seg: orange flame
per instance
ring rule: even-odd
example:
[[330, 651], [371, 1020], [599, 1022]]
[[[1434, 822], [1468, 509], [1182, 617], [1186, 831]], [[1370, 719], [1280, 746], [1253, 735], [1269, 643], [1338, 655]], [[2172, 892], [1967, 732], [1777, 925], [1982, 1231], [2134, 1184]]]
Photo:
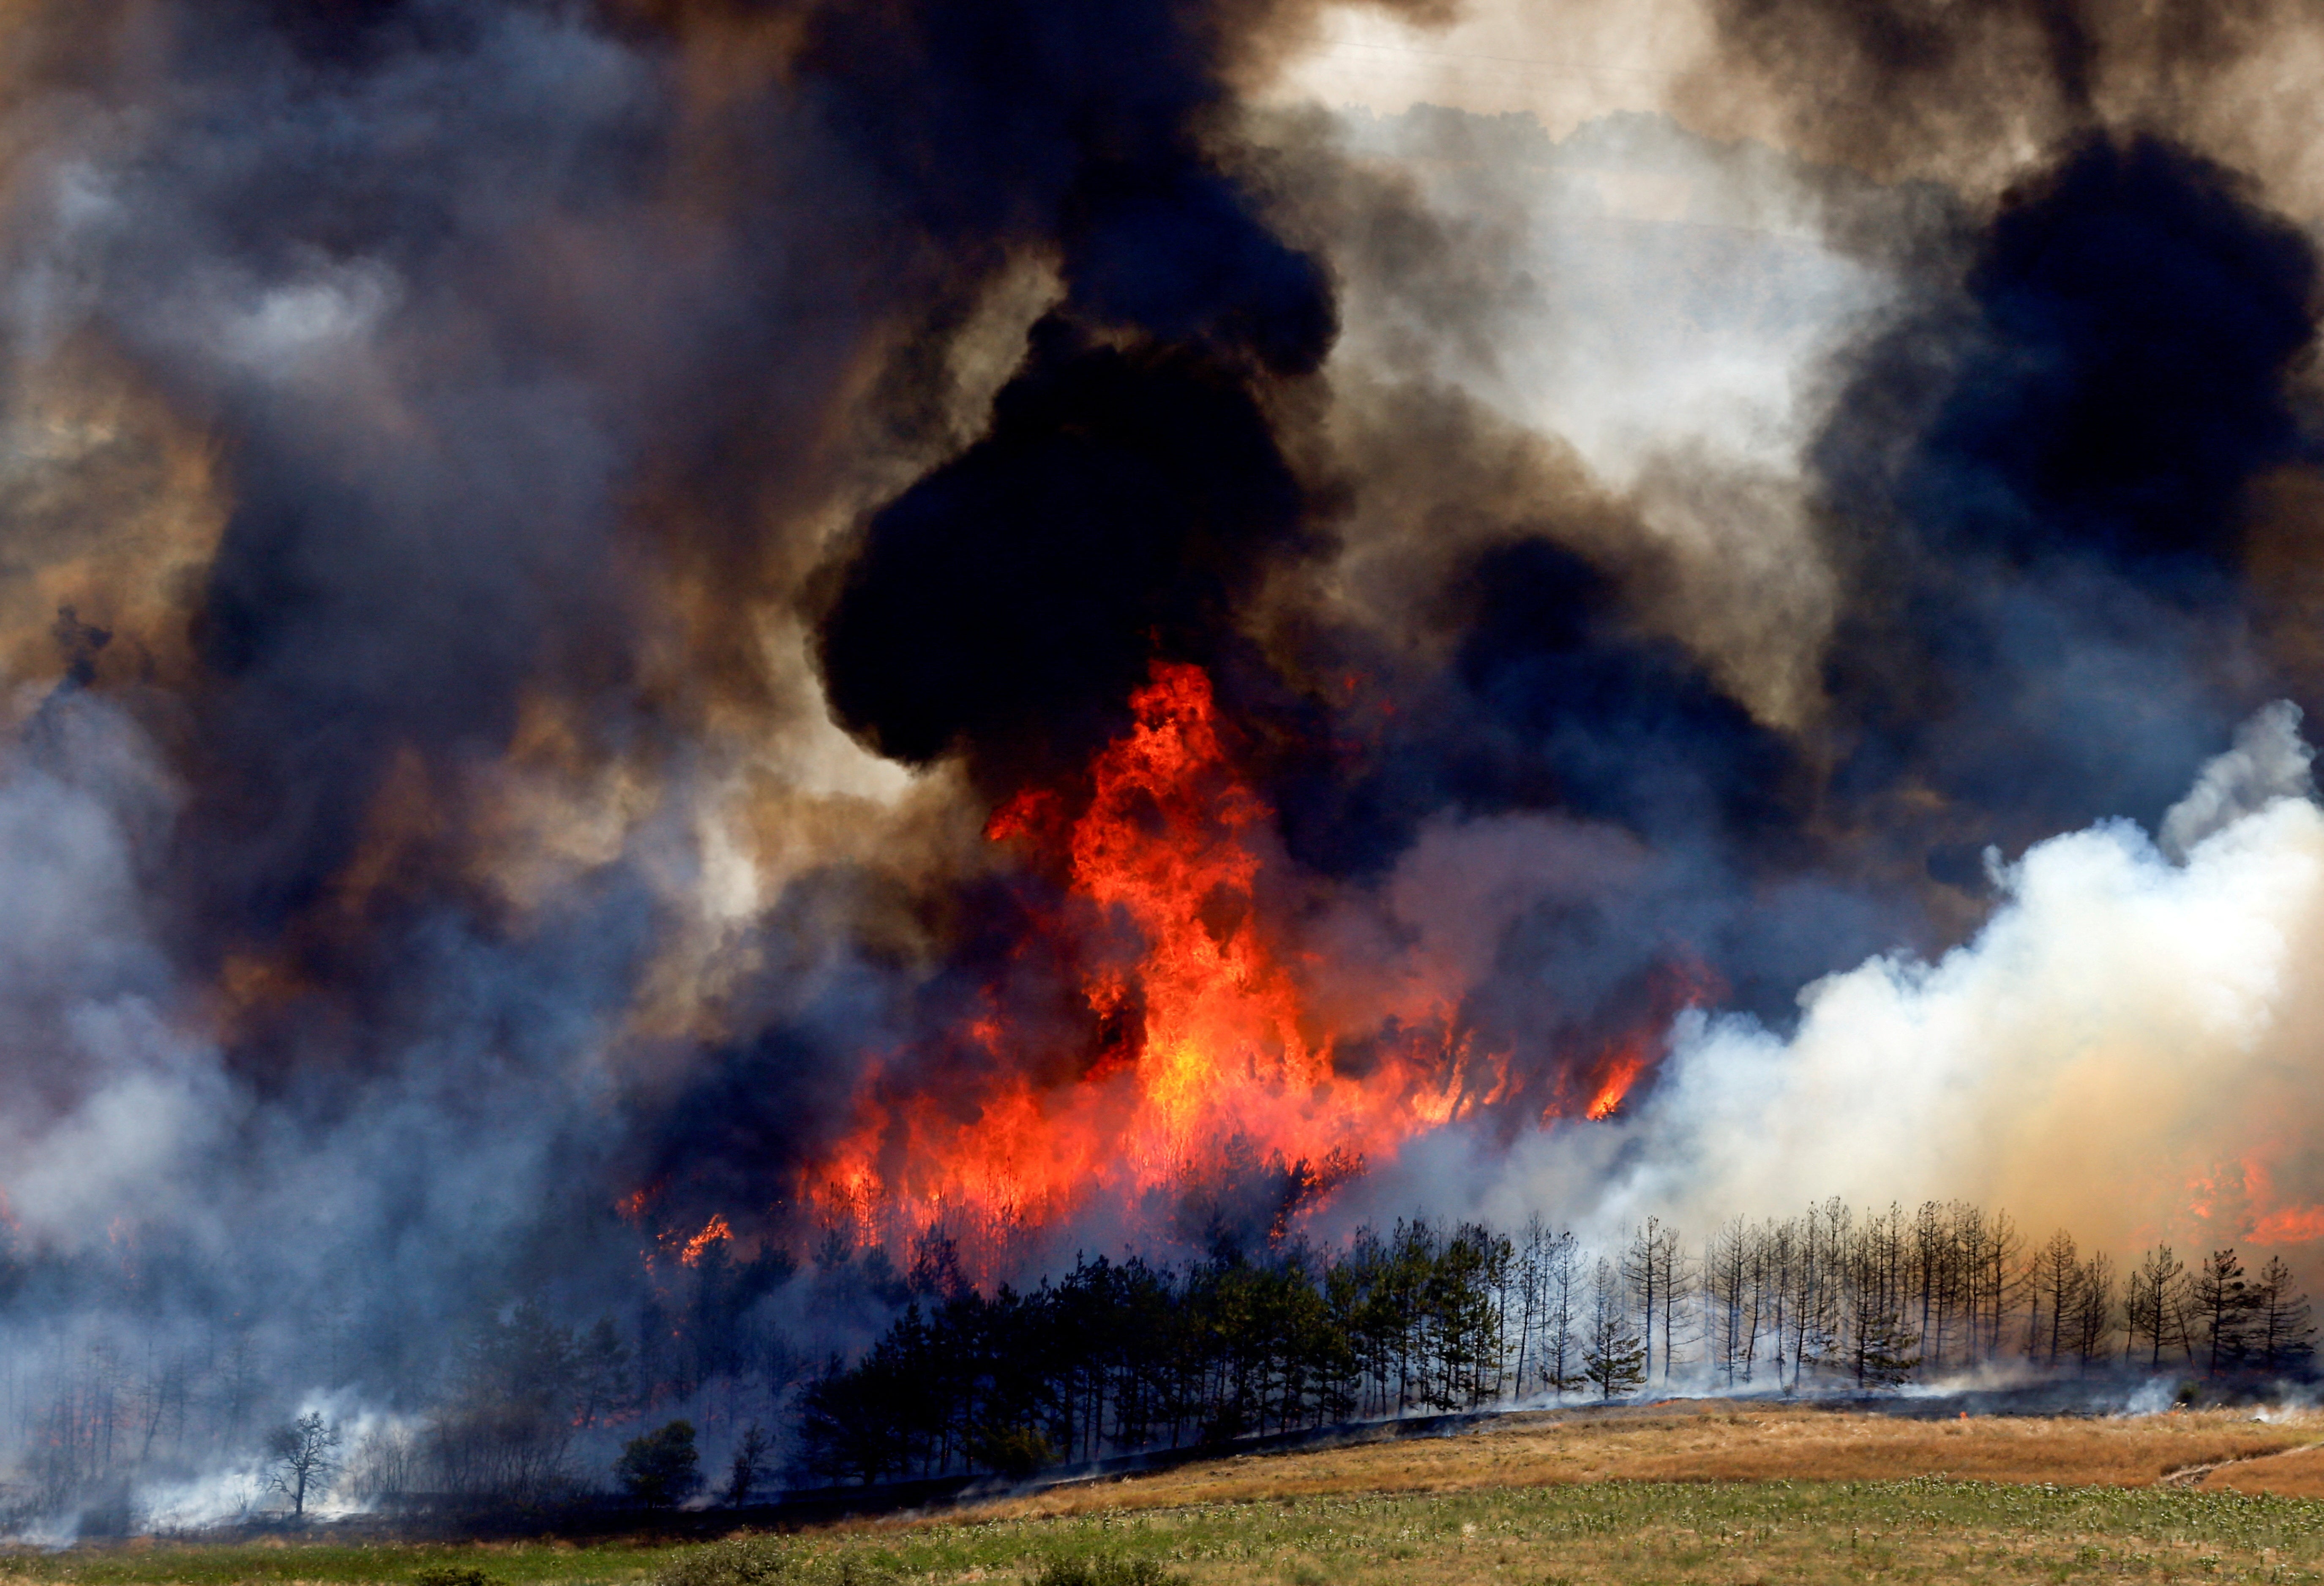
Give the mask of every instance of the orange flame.
[[615, 1202], [615, 1211], [624, 1221], [634, 1222], [641, 1222], [658, 1192], [658, 1186], [648, 1186], [635, 1191]]
[[2279, 1159], [2292, 1150], [2292, 1141], [2277, 1138], [2248, 1148], [2237, 1165], [2214, 1169], [2212, 1176], [2194, 1178], [2190, 1185], [2190, 1211], [2208, 1221], [2213, 1210], [2212, 1200], [2220, 1179], [2233, 1179], [2240, 1192], [2232, 1197], [2234, 1220], [2244, 1225], [2244, 1238], [2251, 1244], [2264, 1246], [2304, 1243], [2324, 1238], [2324, 1205], [2278, 1203], [2274, 1169]]
[[709, 1249], [716, 1244], [731, 1242], [733, 1239], [731, 1227], [723, 1214], [715, 1214], [700, 1231], [684, 1242], [679, 1250], [679, 1259], [682, 1265], [691, 1268], [699, 1264]]
[[[970, 1052], [991, 1057], [983, 1091], [971, 1101], [885, 1085], [877, 1062], [857, 1098], [856, 1123], [806, 1187], [824, 1219], [873, 1244], [936, 1224], [972, 1242], [1054, 1220], [1100, 1195], [1124, 1204], [1255, 1155], [1320, 1190], [1417, 1133], [1508, 1098], [1513, 1087], [1506, 1055], [1475, 1051], [1446, 995], [1425, 1019], [1388, 1019], [1360, 1063], [1334, 1064], [1333, 1032], [1318, 1028], [1286, 956], [1277, 952], [1263, 883], [1269, 871], [1271, 809], [1238, 771], [1222, 734], [1210, 678], [1194, 665], [1157, 663], [1148, 684], [1132, 695], [1133, 725], [1093, 762], [1088, 806], [1076, 816], [1049, 790], [1019, 795], [991, 817], [988, 839], [1022, 844], [1058, 862], [1074, 895], [1131, 927], [1144, 948], [1133, 969], [1092, 971], [1080, 990], [1092, 1012], [1130, 1024], [1095, 1062], [1065, 1080], [1044, 1072], [999, 1016], [970, 1019], [958, 1035]], [[1653, 1036], [1643, 1031], [1591, 1070], [1591, 1119], [1609, 1115], [1650, 1063]]]
[[2304, 1205], [2280, 1209], [2255, 1219], [2248, 1238], [2251, 1243], [2264, 1246], [2309, 1242], [2324, 1238], [2324, 1205]]
[[1616, 1112], [1646, 1066], [1647, 1056], [1643, 1041], [1632, 1041], [1617, 1052], [1585, 1111], [1585, 1117], [1591, 1120], [1603, 1120]]

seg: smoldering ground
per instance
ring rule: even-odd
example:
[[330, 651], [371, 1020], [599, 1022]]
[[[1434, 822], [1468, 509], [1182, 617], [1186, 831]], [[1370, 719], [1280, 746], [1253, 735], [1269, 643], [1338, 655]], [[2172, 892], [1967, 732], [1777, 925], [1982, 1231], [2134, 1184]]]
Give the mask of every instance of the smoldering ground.
[[[1571, 134], [1443, 108], [1370, 117], [1256, 101], [1329, 14], [1295, 5], [947, 5], [402, 4], [22, 6], [11, 14], [0, 642], [14, 690], [0, 811], [11, 1398], [42, 1498], [212, 1467], [311, 1391], [419, 1418], [473, 1390], [493, 1348], [606, 1319], [626, 1404], [767, 1416], [802, 1357], [875, 1329], [931, 1231], [881, 1222], [880, 1195], [1011, 1118], [1130, 1106], [1161, 991], [1139, 922], [1092, 899], [1070, 840], [1153, 679], [1196, 668], [1214, 694], [1218, 752], [1153, 807], [1232, 861], [1199, 908], [1217, 950], [1261, 954], [1321, 1087], [1397, 1111], [1360, 1176], [1332, 1130], [1199, 1146], [1135, 1203], [1016, 1200], [991, 1277], [1087, 1245], [1545, 1193], [1580, 1217], [1833, 1194], [1996, 1194], [2069, 1210], [2054, 1142], [2094, 1115], [2037, 1077], [2075, 1053], [2121, 1145], [2076, 1182], [2136, 1187], [2155, 1227], [2192, 1213], [2174, 1187], [2233, 1158], [2252, 1228], [2319, 1199], [2313, 1163], [2270, 1146], [2298, 1047], [2305, 797], [2292, 715], [2255, 712], [2314, 699], [2314, 205], [2268, 64], [2314, 46], [2305, 21], [2260, 11], [2171, 28], [2077, 7], [1713, 7], [1710, 54], [1674, 63], [1639, 110]], [[2063, 1034], [2034, 964], [2071, 941], [2089, 1014]], [[102, 1384], [151, 1423], [136, 1450], [88, 1434]], [[1927, 1045], [1936, 1009], [1988, 1034]], [[2132, 897], [2125, 943], [2085, 922]], [[2116, 1050], [2119, 1021], [2179, 1035]], [[842, 1147], [877, 1171], [834, 1188]]]

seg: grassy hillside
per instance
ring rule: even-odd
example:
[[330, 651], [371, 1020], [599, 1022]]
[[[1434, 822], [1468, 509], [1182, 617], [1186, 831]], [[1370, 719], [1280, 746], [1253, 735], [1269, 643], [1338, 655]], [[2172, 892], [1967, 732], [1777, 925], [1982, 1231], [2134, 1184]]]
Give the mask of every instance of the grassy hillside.
[[1877, 1483], [1608, 1484], [1396, 1496], [1347, 1495], [838, 1533], [786, 1542], [725, 1542], [675, 1557], [665, 1575], [671, 1586], [743, 1586], [750, 1582], [954, 1582], [1029, 1579], [1063, 1560], [1151, 1561], [1158, 1573], [1212, 1586], [1548, 1586], [1552, 1583], [1834, 1582], [1881, 1578], [2013, 1582], [2126, 1574], [2150, 1580], [2324, 1580], [2324, 1507], [2310, 1500], [2181, 1489], [2065, 1489], [1920, 1480]]
[[1056, 1489], [1004, 1508], [1009, 1515], [1064, 1515], [1118, 1508], [1365, 1491], [1443, 1491], [1593, 1481], [1856, 1481], [1928, 1476], [2010, 1482], [2129, 1486], [2198, 1479], [2193, 1468], [2270, 1455], [2324, 1441], [2324, 1415], [2255, 1420], [2250, 1411], [2205, 1411], [2120, 1418], [1994, 1417], [1926, 1419], [1719, 1400], [1596, 1412], [1526, 1414], [1499, 1418], [1465, 1435], [1217, 1462], [1106, 1484]]
[[2003, 1418], [1924, 1420], [1784, 1407], [1708, 1404], [1508, 1418], [1473, 1434], [1222, 1462], [1015, 1498], [951, 1514], [857, 1521], [791, 1537], [742, 1537], [698, 1547], [540, 1543], [509, 1546], [156, 1545], [0, 1556], [0, 1582], [412, 1582], [416, 1586], [660, 1581], [669, 1586], [1009, 1584], [1047, 1577], [1053, 1586], [1147, 1586], [1167, 1578], [1215, 1586], [1714, 1582], [1923, 1580], [2015, 1582], [2118, 1576], [2153, 1581], [2324, 1581], [2324, 1415], [2258, 1421], [2246, 1413], [2207, 1412], [2110, 1420]]

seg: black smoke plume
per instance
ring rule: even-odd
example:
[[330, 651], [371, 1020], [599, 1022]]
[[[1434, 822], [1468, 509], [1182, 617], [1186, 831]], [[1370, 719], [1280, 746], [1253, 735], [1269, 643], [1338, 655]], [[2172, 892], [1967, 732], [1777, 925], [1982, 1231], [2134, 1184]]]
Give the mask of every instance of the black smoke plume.
[[2251, 666], [2243, 549], [2258, 482], [2315, 456], [2298, 385], [2312, 345], [2318, 259], [2308, 238], [2257, 205], [2231, 171], [2148, 135], [2080, 141], [2002, 202], [1967, 266], [1960, 295], [1929, 304], [1868, 348], [1815, 452], [1842, 558], [1866, 593], [1831, 655], [1829, 682], [1852, 734], [1839, 783], [1858, 798], [1911, 782], [1936, 789], [1995, 838], [2017, 844], [2116, 812], [2155, 822], [2236, 721], [2291, 684]]

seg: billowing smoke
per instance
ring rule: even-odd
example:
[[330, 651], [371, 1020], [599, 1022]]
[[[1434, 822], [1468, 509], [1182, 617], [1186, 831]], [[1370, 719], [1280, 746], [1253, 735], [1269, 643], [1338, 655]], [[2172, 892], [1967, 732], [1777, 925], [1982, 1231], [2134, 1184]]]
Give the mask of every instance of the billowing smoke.
[[[1812, 1196], [1984, 1196], [2117, 1242], [2207, 1235], [2296, 1247], [2324, 1233], [2324, 1166], [2303, 1146], [2319, 830], [2299, 724], [2324, 678], [2315, 332], [2322, 201], [2288, 74], [2324, 37], [2289, 9], [1724, 0], [1695, 10], [1621, 110], [1563, 125], [1453, 105], [1319, 105], [1302, 90], [1353, 13], [1288, 0], [844, 4], [810, 0], [171, 0], [14, 8], [0, 157], [0, 641], [10, 692], [0, 764], [0, 1389], [13, 1515], [222, 1477], [296, 1409], [370, 1418], [369, 1478], [407, 1455], [478, 1492], [537, 1489], [575, 1453], [482, 1434], [546, 1349], [590, 1437], [676, 1405], [722, 1428], [774, 1417], [804, 1362], [868, 1335], [903, 1294], [1032, 1275], [1077, 1249], [1322, 1237], [1418, 1205], [1600, 1221], [1770, 1213]], [[1469, 23], [1422, 4], [1361, 14], [1390, 38], [1457, 44]]]
[[2011, 864], [1991, 854], [2000, 905], [1975, 938], [1932, 962], [1891, 954], [1820, 981], [1803, 993], [1797, 1025], [1781, 1036], [1750, 1018], [1692, 1013], [1681, 1019], [1657, 1088], [1630, 1119], [1582, 1138], [1539, 1135], [1483, 1176], [1440, 1166], [1448, 1198], [1507, 1218], [1527, 1204], [1589, 1204], [1609, 1230], [1654, 1214], [1700, 1225], [1790, 1210], [1804, 1180], [1868, 1201], [1969, 1198], [2013, 1208], [2033, 1226], [2075, 1228], [2111, 1249], [2209, 1235], [2267, 1246], [2302, 1246], [2324, 1225], [2315, 1197], [2314, 1119], [2304, 1053], [2314, 1042], [2315, 991], [2303, 973], [2318, 923], [2320, 824], [2295, 711], [2280, 705], [2257, 718], [2166, 818], [2161, 843], [2131, 821], [2112, 821], [2038, 844]]

